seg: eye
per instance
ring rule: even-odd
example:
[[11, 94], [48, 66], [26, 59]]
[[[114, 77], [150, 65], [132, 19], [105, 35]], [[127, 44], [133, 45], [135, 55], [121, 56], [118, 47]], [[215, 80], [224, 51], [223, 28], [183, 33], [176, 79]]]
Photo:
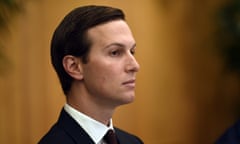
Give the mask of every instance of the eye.
[[121, 51], [119, 50], [114, 50], [110, 52], [110, 55], [113, 56], [120, 56], [121, 55]]
[[134, 55], [136, 50], [134, 49], [136, 48], [134, 48], [130, 50], [131, 54]]

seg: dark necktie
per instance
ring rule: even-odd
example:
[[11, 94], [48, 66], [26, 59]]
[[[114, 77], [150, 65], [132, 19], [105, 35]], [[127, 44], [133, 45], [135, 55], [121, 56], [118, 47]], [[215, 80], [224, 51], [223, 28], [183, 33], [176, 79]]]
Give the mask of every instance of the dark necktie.
[[104, 136], [104, 140], [108, 143], [106, 144], [118, 144], [116, 136], [114, 131], [112, 130], [108, 130], [107, 134]]

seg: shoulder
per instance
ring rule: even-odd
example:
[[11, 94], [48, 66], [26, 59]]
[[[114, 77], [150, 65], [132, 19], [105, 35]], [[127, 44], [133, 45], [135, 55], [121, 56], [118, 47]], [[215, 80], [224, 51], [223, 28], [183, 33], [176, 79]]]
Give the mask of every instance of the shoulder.
[[93, 142], [89, 135], [85, 132], [82, 128], [68, 113], [63, 110], [62, 110], [58, 120], [46, 134], [39, 142], [38, 144], [75, 144], [80, 142], [83, 143], [93, 144]]
[[38, 143], [39, 144], [50, 144], [61, 143], [74, 144], [74, 142], [72, 138], [68, 136], [64, 130], [60, 128], [56, 123], [41, 139]]
[[239, 144], [240, 142], [240, 121], [238, 121], [238, 122], [233, 125], [233, 126], [226, 130], [226, 131], [216, 142], [216, 144]]
[[120, 142], [120, 143], [124, 143], [139, 144], [143, 144], [143, 142], [140, 138], [133, 134], [129, 133], [125, 131], [115, 127], [116, 134]]

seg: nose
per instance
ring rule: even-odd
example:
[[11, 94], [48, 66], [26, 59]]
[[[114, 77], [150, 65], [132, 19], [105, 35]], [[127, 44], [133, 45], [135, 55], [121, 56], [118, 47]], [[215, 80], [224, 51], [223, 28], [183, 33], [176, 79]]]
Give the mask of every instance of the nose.
[[138, 72], [140, 68], [140, 66], [135, 57], [131, 54], [127, 60], [126, 69], [127, 72]]

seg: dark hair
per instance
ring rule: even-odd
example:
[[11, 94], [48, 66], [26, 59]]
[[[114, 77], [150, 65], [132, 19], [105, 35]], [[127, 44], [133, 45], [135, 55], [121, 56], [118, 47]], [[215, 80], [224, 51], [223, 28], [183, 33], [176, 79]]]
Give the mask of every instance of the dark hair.
[[53, 35], [51, 43], [51, 58], [52, 64], [58, 76], [63, 90], [65, 95], [69, 92], [73, 79], [72, 77], [67, 74], [63, 67], [62, 61], [65, 55], [72, 55], [81, 58], [84, 63], [87, 63], [87, 59], [90, 47], [91, 47], [91, 41], [87, 37], [87, 33], [86, 35], [87, 30], [97, 25], [120, 19], [125, 20], [125, 16], [122, 10], [116, 8], [105, 6], [100, 6], [90, 5], [76, 8], [66, 15], [62, 21], [56, 29]]

